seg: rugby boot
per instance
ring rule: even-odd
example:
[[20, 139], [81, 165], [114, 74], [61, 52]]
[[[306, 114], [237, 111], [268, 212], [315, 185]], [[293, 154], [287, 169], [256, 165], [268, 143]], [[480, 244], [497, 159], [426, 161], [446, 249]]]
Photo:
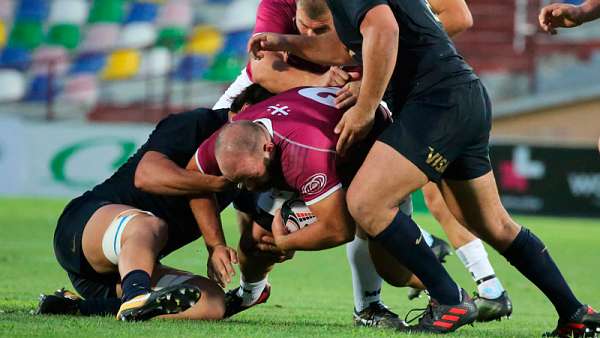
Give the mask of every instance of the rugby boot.
[[40, 295], [37, 309], [35, 310], [35, 314], [47, 314], [70, 315], [78, 314], [78, 302], [82, 299], [74, 293], [64, 289], [63, 287], [52, 294], [46, 295]]
[[503, 317], [509, 318], [512, 313], [512, 303], [506, 291], [504, 291], [499, 297], [494, 299], [490, 299], [482, 297], [477, 294], [473, 297], [473, 299], [479, 311], [477, 319], [478, 322], [487, 322], [491, 321], [496, 320], [500, 321]]
[[201, 294], [200, 290], [197, 286], [182, 284], [171, 286], [155, 291], [150, 291], [144, 294], [134, 297], [127, 301], [122, 303], [115, 319], [123, 321], [144, 321], [160, 315], [180, 313], [193, 306], [200, 298]]
[[[441, 239], [437, 237], [432, 235], [433, 240], [431, 248], [434, 253], [438, 259], [442, 263], [446, 263], [446, 256], [452, 255], [452, 249], [448, 243]], [[413, 288], [409, 288], [408, 293], [408, 299], [411, 300], [418, 298], [424, 290]]]
[[454, 305], [443, 305], [438, 303], [435, 299], [431, 298], [429, 304], [419, 316], [406, 321], [410, 323], [418, 318], [418, 324], [410, 326], [402, 331], [442, 334], [452, 332], [465, 325], [473, 323], [477, 318], [478, 314], [478, 310], [473, 300], [469, 297], [464, 289], [461, 289], [462, 300], [460, 304]]
[[557, 326], [554, 331], [544, 334], [543, 337], [591, 337], [595, 338], [600, 337], [600, 313], [597, 312], [592, 308], [584, 304], [571, 318], [565, 319], [559, 319]]
[[238, 287], [229, 291], [225, 294], [225, 311], [224, 318], [228, 318], [238, 313], [246, 310], [252, 307], [266, 302], [270, 296], [270, 292], [271, 288], [270, 284], [266, 284], [260, 295], [257, 300], [253, 303], [249, 305], [243, 305], [243, 298], [238, 295], [238, 291], [241, 287]]
[[361, 326], [394, 329], [402, 329], [407, 327], [406, 323], [398, 317], [398, 315], [392, 311], [380, 301], [370, 303], [368, 307], [359, 312], [354, 309], [353, 318], [355, 326]]

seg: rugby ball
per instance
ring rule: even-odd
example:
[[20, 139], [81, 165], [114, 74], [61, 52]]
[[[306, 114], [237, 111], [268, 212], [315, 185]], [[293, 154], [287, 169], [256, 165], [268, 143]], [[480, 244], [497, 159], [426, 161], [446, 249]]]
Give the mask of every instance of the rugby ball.
[[286, 229], [288, 233], [292, 233], [301, 229], [313, 223], [317, 220], [316, 216], [314, 215], [302, 200], [296, 199], [291, 199], [284, 202], [281, 208], [281, 215]]

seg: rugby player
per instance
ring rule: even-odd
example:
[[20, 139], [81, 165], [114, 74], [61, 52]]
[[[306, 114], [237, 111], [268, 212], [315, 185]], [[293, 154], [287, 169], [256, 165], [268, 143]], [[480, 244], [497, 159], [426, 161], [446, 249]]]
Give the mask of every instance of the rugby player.
[[558, 3], [550, 4], [542, 8], [539, 15], [539, 24], [544, 31], [554, 35], [557, 34], [557, 28], [570, 28], [579, 26], [586, 22], [592, 21], [600, 18], [600, 0], [586, 0], [583, 4], [577, 5], [562, 3]]
[[[336, 149], [344, 155], [350, 145], [367, 135], [373, 124], [375, 109], [387, 88], [395, 121], [380, 135], [348, 190], [347, 201], [351, 215], [364, 230], [416, 275], [425, 285], [431, 297], [428, 309], [412, 330], [431, 332], [450, 332], [476, 319], [477, 309], [474, 303], [455, 283], [422, 240], [422, 236], [413, 220], [398, 211], [398, 202], [431, 180], [439, 184], [445, 200], [455, 217], [490, 244], [548, 297], [559, 314], [558, 326], [551, 334], [562, 336], [570, 335], [583, 336], [587, 330], [596, 331], [600, 326], [600, 315], [575, 297], [542, 242], [532, 232], [513, 221], [500, 202], [489, 159], [488, 146], [491, 123], [491, 106], [485, 89], [473, 71], [459, 55], [438, 21], [424, 1], [388, 0], [328, 0], [338, 36], [332, 34], [310, 37], [265, 33], [254, 36], [248, 45], [255, 57], [261, 57], [261, 50], [288, 51], [311, 61], [326, 64], [344, 64], [350, 62], [346, 49], [363, 65], [363, 81], [357, 104], [347, 111], [335, 130], [340, 136]], [[344, 45], [336, 44], [338, 38]]]
[[[355, 227], [346, 209], [344, 184], [349, 183], [377, 134], [386, 124], [385, 115], [378, 114], [378, 120], [370, 138], [354, 146], [350, 157], [342, 159], [335, 155], [336, 136], [332, 129], [342, 116], [343, 111], [335, 107], [335, 94], [341, 89], [335, 88], [304, 87], [290, 90], [249, 108], [235, 117], [233, 123], [225, 127], [202, 144], [196, 154], [197, 167], [201, 172], [212, 175], [222, 175], [250, 190], [259, 190], [270, 188], [299, 194], [318, 220], [309, 226], [291, 234], [284, 235], [279, 212], [273, 211], [274, 222], [258, 222], [251, 232], [255, 242], [260, 239], [272, 245], [257, 245], [262, 250], [272, 250], [281, 254], [301, 250], [321, 250], [353, 240]], [[257, 263], [250, 248], [242, 248], [239, 253], [241, 270], [244, 275], [252, 275], [258, 282], [243, 287], [255, 287], [262, 283], [254, 303], [240, 304], [237, 313], [262, 301], [260, 289], [268, 286], [266, 277], [275, 262], [263, 260]], [[379, 255], [376, 246], [371, 252], [378, 271], [390, 271], [388, 264], [393, 263], [397, 268], [390, 273], [382, 274], [388, 282], [400, 286], [421, 283], [412, 278], [412, 273], [401, 268], [399, 264]], [[199, 211], [207, 214], [205, 219], [213, 218], [212, 223], [218, 224], [218, 212], [210, 213], [210, 206]], [[266, 201], [267, 207], [263, 208], [262, 194], [259, 198], [257, 206], [266, 211], [278, 208], [269, 206], [270, 201]], [[405, 326], [396, 316], [396, 324], [387, 326], [400, 329]], [[205, 202], [211, 203], [211, 196], [204, 196]], [[410, 210], [402, 210], [410, 215]]]
[[[58, 262], [66, 271], [75, 289], [83, 298], [75, 297], [73, 293], [62, 290], [53, 295], [42, 296], [38, 313], [64, 313], [88, 315], [115, 314], [119, 320], [144, 320], [159, 315], [169, 318], [208, 319], [221, 319], [225, 311], [223, 291], [214, 281], [160, 264], [161, 258], [204, 235], [209, 255], [208, 271], [210, 277], [224, 284], [230, 281], [233, 271], [232, 263], [237, 263], [236, 251], [226, 246], [222, 235], [207, 227], [196, 217], [196, 207], [190, 203], [190, 197], [202, 193], [211, 192], [218, 193], [219, 207], [224, 208], [234, 198], [230, 183], [226, 178], [199, 174], [195, 171], [185, 169], [200, 143], [227, 122], [232, 113], [227, 110], [198, 109], [193, 111], [169, 116], [160, 122], [144, 145], [108, 179], [69, 203], [59, 218], [54, 237], [54, 249]], [[237, 98], [231, 109], [235, 111], [273, 95], [259, 86], [251, 86]]]

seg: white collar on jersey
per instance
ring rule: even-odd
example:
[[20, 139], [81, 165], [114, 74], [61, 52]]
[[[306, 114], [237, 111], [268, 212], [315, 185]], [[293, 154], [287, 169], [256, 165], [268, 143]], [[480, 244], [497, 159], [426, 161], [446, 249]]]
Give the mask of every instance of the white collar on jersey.
[[253, 122], [257, 123], [261, 123], [267, 130], [271, 136], [272, 138], [274, 135], [274, 133], [271, 120], [270, 120], [266, 118], [262, 118], [260, 119], [254, 120]]

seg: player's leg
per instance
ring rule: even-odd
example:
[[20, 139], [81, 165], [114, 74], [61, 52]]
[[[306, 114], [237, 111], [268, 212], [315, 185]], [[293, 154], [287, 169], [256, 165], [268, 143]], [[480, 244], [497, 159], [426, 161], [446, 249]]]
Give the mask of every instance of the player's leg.
[[152, 287], [157, 290], [184, 284], [196, 286], [200, 290], [201, 296], [192, 306], [185, 311], [173, 314], [160, 315], [159, 318], [176, 319], [203, 320], [218, 320], [223, 318], [225, 311], [224, 291], [213, 281], [209, 279], [189, 272], [176, 269], [161, 264], [157, 264], [152, 274]]
[[372, 148], [349, 188], [347, 194], [348, 206], [351, 214], [357, 222], [376, 242], [387, 250], [401, 263], [418, 276], [433, 297], [443, 304], [460, 304], [462, 299], [459, 289], [425, 242], [419, 228], [413, 220], [399, 211], [399, 205], [411, 193], [427, 183], [428, 178], [421, 170], [405, 157], [385, 143], [377, 141]]
[[[199, 290], [195, 287], [182, 287], [167, 288], [154, 293], [151, 288], [151, 275], [154, 269], [159, 252], [166, 244], [168, 237], [168, 226], [164, 221], [146, 212], [135, 209], [125, 205], [109, 204], [98, 209], [92, 216], [87, 223], [82, 235], [82, 251], [87, 261], [94, 271], [101, 274], [119, 272], [121, 277], [121, 285], [123, 292], [121, 306], [117, 318], [124, 320], [143, 320], [160, 313], [156, 309], [161, 307], [164, 312], [171, 313], [180, 311], [186, 308], [199, 297]], [[170, 302], [165, 301], [168, 297]]]
[[433, 183], [429, 183], [422, 188], [426, 204], [430, 212], [442, 227], [455, 250], [459, 259], [470, 273], [477, 285], [477, 295], [474, 302], [478, 305], [479, 313], [478, 321], [486, 321], [499, 319], [512, 313], [512, 303], [499, 280], [488, 258], [488, 254], [481, 240], [474, 235], [462, 225], [458, 221], [449, 210], [438, 187]]
[[478, 233], [483, 239], [497, 250], [514, 266], [540, 289], [553, 304], [560, 317], [557, 333], [568, 331], [573, 332], [577, 337], [584, 329], [600, 330], [600, 316], [582, 303], [576, 298], [549, 253], [548, 249], [543, 242], [528, 229], [522, 227], [513, 220], [501, 204], [494, 177], [491, 171], [480, 177], [464, 181], [447, 179], [442, 186], [442, 191], [449, 207], [455, 215]]

